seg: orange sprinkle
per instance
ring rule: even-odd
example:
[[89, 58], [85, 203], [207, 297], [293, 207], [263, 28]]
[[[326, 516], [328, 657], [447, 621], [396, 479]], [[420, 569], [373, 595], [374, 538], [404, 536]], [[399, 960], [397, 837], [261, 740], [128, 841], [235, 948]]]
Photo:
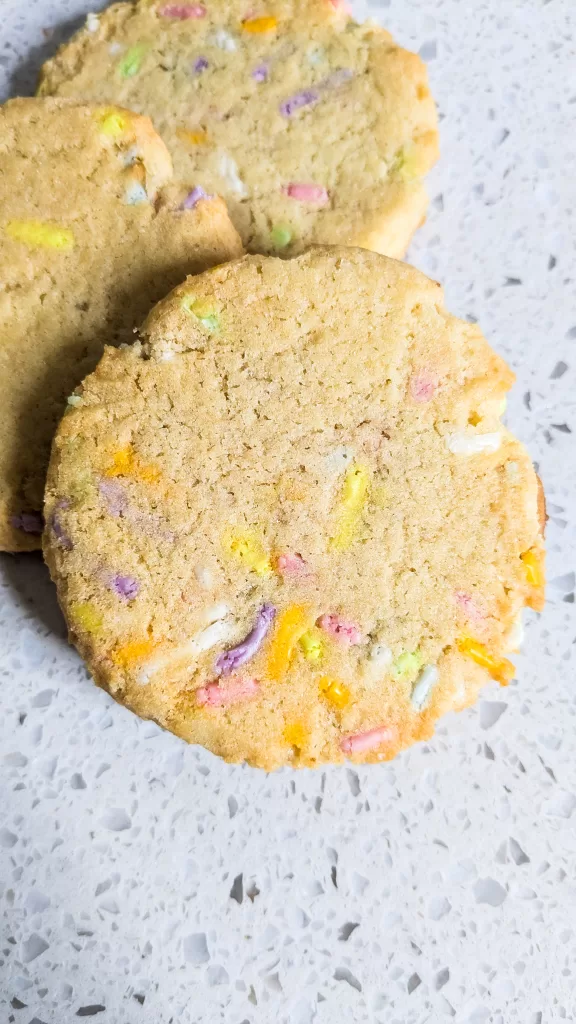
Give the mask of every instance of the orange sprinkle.
[[143, 482], [152, 483], [157, 482], [161, 475], [160, 470], [156, 467], [150, 464], [145, 464], [141, 462], [134, 451], [133, 447], [130, 443], [126, 447], [115, 452], [113, 456], [111, 465], [106, 472], [106, 475], [111, 477], [122, 476], [129, 476], [134, 478]]
[[313, 625], [314, 619], [313, 613], [308, 607], [299, 605], [291, 605], [284, 610], [278, 618], [269, 653], [268, 662], [268, 674], [271, 679], [277, 681], [283, 678], [287, 671], [296, 645], [305, 632]]
[[297, 722], [286, 726], [283, 735], [287, 743], [299, 749], [303, 748], [306, 738], [306, 732], [303, 725]]
[[495, 658], [491, 656], [484, 645], [468, 637], [463, 637], [457, 641], [457, 645], [460, 651], [489, 672], [492, 677], [502, 685], [506, 687], [515, 674], [515, 667], [512, 662], [505, 658]]
[[528, 583], [535, 587], [542, 587], [545, 581], [542, 563], [542, 558], [537, 549], [531, 548], [520, 556], [526, 568], [526, 575]]
[[269, 32], [275, 30], [277, 26], [277, 19], [272, 16], [263, 16], [261, 17], [247, 19], [241, 23], [244, 31], [254, 34], [260, 34]]
[[176, 133], [178, 137], [183, 141], [195, 145], [205, 145], [208, 140], [208, 136], [207, 132], [201, 129], [197, 130], [190, 130], [179, 128]]
[[129, 642], [116, 650], [112, 656], [113, 663], [120, 667], [126, 668], [147, 658], [157, 649], [158, 643], [150, 639], [135, 641]]
[[325, 676], [319, 680], [319, 687], [326, 699], [337, 708], [344, 708], [350, 701], [351, 697], [349, 689], [338, 680]]

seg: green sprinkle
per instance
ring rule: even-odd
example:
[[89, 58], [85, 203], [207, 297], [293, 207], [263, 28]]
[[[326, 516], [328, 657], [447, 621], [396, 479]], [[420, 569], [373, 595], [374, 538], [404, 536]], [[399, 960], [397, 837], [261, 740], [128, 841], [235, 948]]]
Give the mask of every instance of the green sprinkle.
[[270, 235], [271, 241], [276, 248], [284, 248], [292, 241], [292, 232], [290, 228], [284, 224], [278, 224], [272, 228]]
[[124, 78], [132, 77], [139, 72], [144, 57], [147, 51], [147, 47], [143, 44], [136, 44], [128, 50], [118, 65], [119, 74]]
[[421, 668], [423, 659], [421, 654], [418, 650], [414, 652], [403, 652], [394, 662], [392, 668], [393, 675], [398, 679], [407, 679], [414, 676]]
[[187, 295], [182, 299], [181, 306], [184, 311], [190, 315], [195, 317], [202, 326], [210, 333], [215, 333], [219, 331], [220, 327], [220, 322], [218, 316], [210, 306], [208, 300], [198, 299], [193, 295]]
[[73, 394], [67, 398], [67, 404], [72, 407], [76, 408], [82, 404], [82, 397], [78, 395]]

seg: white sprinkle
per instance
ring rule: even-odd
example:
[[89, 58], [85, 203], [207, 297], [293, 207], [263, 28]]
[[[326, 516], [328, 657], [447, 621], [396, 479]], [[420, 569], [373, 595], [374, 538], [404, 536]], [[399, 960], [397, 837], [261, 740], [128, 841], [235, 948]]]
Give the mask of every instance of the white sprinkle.
[[243, 198], [248, 195], [248, 191], [244, 183], [239, 176], [237, 164], [229, 154], [225, 153], [220, 155], [219, 166], [219, 172], [222, 177], [226, 179], [231, 189]]
[[228, 52], [233, 52], [237, 50], [238, 46], [236, 39], [228, 32], [223, 29], [217, 29], [208, 36], [208, 42], [217, 46], [221, 49]]
[[354, 452], [352, 448], [342, 445], [333, 450], [330, 454], [325, 457], [324, 462], [329, 472], [338, 473], [342, 472], [354, 460]]
[[449, 451], [456, 455], [473, 455], [487, 452], [492, 453], [497, 451], [501, 444], [501, 434], [498, 432], [477, 435], [462, 433], [456, 433], [449, 435], [445, 438], [445, 444]]
[[158, 354], [159, 361], [171, 361], [175, 358], [175, 354], [173, 350], [168, 349], [164, 349]]
[[524, 640], [524, 631], [522, 617], [522, 612], [520, 612], [505, 638], [506, 645], [506, 649], [511, 652], [517, 652], [520, 648]]
[[140, 156], [141, 155], [137, 146], [131, 146], [122, 156], [122, 162], [124, 167], [133, 166]]
[[208, 625], [225, 618], [230, 614], [230, 609], [228, 605], [223, 602], [219, 602], [206, 609], [202, 616], [202, 622]]
[[82, 397], [78, 395], [72, 395], [67, 398], [67, 404], [72, 407], [76, 408], [82, 404]]
[[95, 13], [91, 12], [87, 14], [86, 23], [86, 27], [88, 31], [93, 32], [98, 31], [100, 23], [98, 17]]
[[197, 581], [202, 588], [203, 589], [210, 589], [213, 587], [214, 581], [212, 572], [206, 567], [200, 566], [196, 566], [194, 571]]
[[507, 408], [507, 401], [506, 397], [501, 399], [498, 405], [498, 416], [501, 417], [505, 412]]
[[112, 42], [108, 48], [109, 55], [115, 56], [121, 53], [126, 48], [118, 42]]
[[366, 678], [372, 681], [381, 680], [386, 669], [391, 665], [393, 657], [392, 652], [385, 644], [375, 643], [370, 648], [367, 659], [363, 667], [363, 673]]
[[143, 663], [135, 678], [139, 685], [145, 685], [149, 683], [151, 678], [161, 670], [177, 663], [196, 659], [198, 655], [231, 638], [234, 632], [235, 624], [232, 619], [228, 620], [220, 619], [200, 631], [186, 643], [172, 650], [156, 656]]
[[420, 711], [427, 702], [431, 691], [438, 681], [439, 675], [437, 668], [434, 666], [426, 666], [420, 674], [414, 686], [411, 697], [411, 701], [416, 710]]
[[144, 187], [139, 183], [134, 183], [126, 190], [125, 197], [125, 202], [129, 205], [138, 205], [148, 202], [148, 196]]
[[513, 478], [517, 477], [519, 469], [518, 463], [514, 461], [509, 461], [511, 462], [507, 462], [505, 467], [507, 475]]
[[309, 50], [307, 55], [308, 63], [312, 66], [316, 66], [321, 63], [325, 60], [325, 51], [323, 47], [315, 47]]

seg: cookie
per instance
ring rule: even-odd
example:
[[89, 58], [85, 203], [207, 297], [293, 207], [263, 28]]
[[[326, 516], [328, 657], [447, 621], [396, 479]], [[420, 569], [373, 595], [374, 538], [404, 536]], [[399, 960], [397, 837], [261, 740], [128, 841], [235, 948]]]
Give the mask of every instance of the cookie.
[[251, 256], [186, 281], [151, 312], [134, 347], [108, 350], [58, 428], [47, 485], [45, 553], [72, 636], [98, 683], [131, 709], [227, 759], [265, 767], [389, 759], [412, 742], [430, 737], [438, 716], [471, 703], [490, 678], [506, 684], [515, 673], [506, 653], [518, 647], [522, 607], [542, 607], [543, 541], [537, 477], [525, 449], [499, 421], [513, 374], [475, 327], [446, 313], [440, 287], [412, 268], [365, 250], [321, 246], [291, 260]]
[[397, 46], [388, 33], [372, 23], [357, 25], [337, 0], [282, 0], [252, 9], [244, 0], [176, 4], [160, 0], [115, 4], [100, 15], [89, 15], [86, 26], [43, 69], [40, 93], [119, 103], [148, 114], [171, 151], [177, 172], [210, 192], [222, 194], [248, 251], [291, 256], [312, 243], [358, 245], [397, 257], [403, 256], [411, 235], [424, 218], [427, 202], [423, 179], [437, 157], [436, 113], [422, 60]]
[[221, 199], [205, 200], [199, 192], [173, 182], [170, 155], [148, 119], [111, 106], [85, 107], [70, 100], [13, 99], [0, 109], [0, 162], [2, 179], [0, 285], [0, 550], [29, 550], [41, 547], [43, 490], [52, 434], [72, 390], [97, 363], [104, 343], [131, 341], [133, 329], [160, 297], [189, 274], [242, 253], [240, 241]]

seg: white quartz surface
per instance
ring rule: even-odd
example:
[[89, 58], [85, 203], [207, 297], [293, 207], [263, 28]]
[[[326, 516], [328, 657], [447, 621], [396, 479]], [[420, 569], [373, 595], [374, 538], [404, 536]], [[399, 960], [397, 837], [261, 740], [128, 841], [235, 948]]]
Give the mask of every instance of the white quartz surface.
[[[0, 557], [0, 1020], [20, 1024], [66, 1024], [92, 1014], [100, 1024], [362, 1024], [515, 1024], [548, 1024], [576, 1019], [576, 825], [575, 549], [576, 311], [574, 300], [576, 217], [576, 77], [574, 0], [376, 0], [354, 5], [357, 16], [373, 15], [427, 60], [441, 115], [442, 161], [431, 177], [431, 215], [411, 248], [411, 261], [444, 283], [450, 310], [481, 323], [489, 339], [511, 362], [519, 377], [508, 407], [508, 423], [529, 446], [544, 481], [549, 505], [549, 601], [541, 618], [529, 613], [518, 682], [506, 690], [491, 685], [477, 708], [444, 721], [433, 740], [387, 766], [267, 774], [244, 767], [231, 767], [137, 719], [91, 685], [77, 655], [68, 646], [48, 575], [37, 557]], [[0, 94], [32, 90], [38, 64], [95, 4], [81, 0], [0, 0]]]

